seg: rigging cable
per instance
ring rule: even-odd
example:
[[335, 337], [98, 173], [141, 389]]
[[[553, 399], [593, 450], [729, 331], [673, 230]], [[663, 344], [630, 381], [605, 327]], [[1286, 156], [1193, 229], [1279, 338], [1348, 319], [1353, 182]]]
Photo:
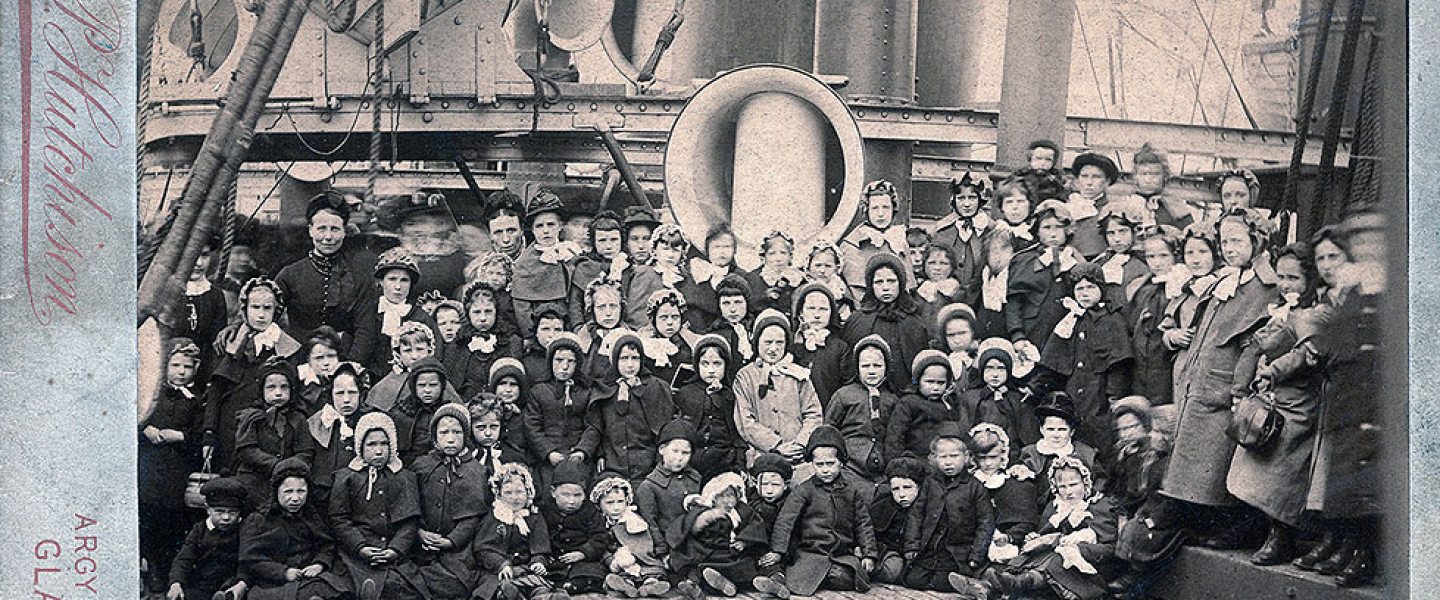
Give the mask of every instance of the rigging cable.
[[1260, 128], [1253, 116], [1239, 89], [1232, 72], [1218, 44], [1213, 35], [1209, 21], [1205, 19], [1197, 0], [1191, 0], [1192, 4], [1200, 18], [1210, 43], [1214, 45], [1222, 67], [1228, 76], [1231, 86], [1252, 129], [1259, 130]]

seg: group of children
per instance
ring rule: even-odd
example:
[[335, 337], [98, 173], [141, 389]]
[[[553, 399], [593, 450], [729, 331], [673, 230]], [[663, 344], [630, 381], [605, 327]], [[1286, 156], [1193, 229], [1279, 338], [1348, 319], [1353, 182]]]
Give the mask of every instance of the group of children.
[[[1110, 159], [1088, 153], [1076, 159], [1068, 181], [1055, 167], [1059, 148], [1037, 141], [1028, 166], [994, 189], [970, 177], [952, 183], [953, 213], [926, 231], [896, 223], [897, 191], [884, 180], [865, 186], [862, 224], [842, 239], [800, 251], [788, 235], [773, 232], [760, 243], [761, 267], [749, 272], [735, 265], [736, 237], [721, 224], [693, 251], [681, 231], [640, 210], [594, 215], [586, 239], [561, 239], [564, 204], [548, 190], [523, 207], [508, 193], [493, 197], [487, 218], [497, 250], [469, 266], [462, 290], [419, 293], [421, 268], [403, 248], [388, 249], [373, 264], [374, 285], [352, 313], [307, 330], [284, 327], [287, 299], [281, 284], [259, 277], [239, 287], [234, 318], [216, 332], [193, 327], [167, 347], [167, 384], [141, 438], [142, 553], [168, 598], [395, 598], [560, 599], [575, 594], [729, 596], [746, 589], [783, 598], [828, 589], [866, 591], [876, 582], [983, 598], [1006, 593], [1090, 599], [1125, 592], [1169, 550], [1120, 544], [1123, 523], [1148, 523], [1130, 536], [1167, 536], [1175, 510], [1158, 499], [1169, 447], [1153, 426], [1151, 405], [1175, 403], [1176, 357], [1190, 345], [1213, 290], [1238, 277], [1223, 269], [1216, 224], [1202, 211], [1164, 197], [1149, 176], [1131, 198], [1105, 198], [1119, 174]], [[178, 488], [201, 461], [216, 478], [203, 485], [207, 515], [180, 543], [175, 527], [189, 522]], [[346, 219], [346, 207], [325, 201], [308, 210], [313, 243], [336, 245], [320, 225]], [[1266, 220], [1241, 202], [1222, 211], [1260, 229]], [[533, 243], [500, 244], [522, 221]], [[1147, 171], [1164, 161], [1148, 148], [1135, 158]], [[201, 284], [186, 300], [192, 308], [207, 301]]]

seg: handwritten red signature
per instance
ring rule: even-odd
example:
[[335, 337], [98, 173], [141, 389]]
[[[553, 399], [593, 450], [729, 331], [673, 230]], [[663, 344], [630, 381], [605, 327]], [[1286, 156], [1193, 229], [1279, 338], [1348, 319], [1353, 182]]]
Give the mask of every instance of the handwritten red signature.
[[[88, 216], [96, 214], [111, 222], [114, 217], [84, 185], [82, 172], [95, 163], [96, 151], [121, 148], [125, 133], [121, 128], [119, 112], [124, 105], [106, 85], [116, 74], [116, 63], [122, 40], [121, 13], [111, 0], [50, 0], [43, 10], [38, 39], [44, 44], [38, 62], [41, 73], [41, 102], [34, 103], [35, 35], [32, 0], [18, 1], [21, 110], [21, 213], [22, 255], [26, 287], [33, 314], [42, 326], [53, 322], [56, 309], [76, 315], [78, 262], [86, 257], [68, 235], [80, 229]], [[31, 152], [38, 154], [43, 164], [42, 193], [32, 214], [31, 179]], [[42, 146], [32, 148], [32, 110], [39, 108], [43, 119]], [[34, 240], [38, 251], [32, 255], [32, 221], [43, 224], [44, 240]]]

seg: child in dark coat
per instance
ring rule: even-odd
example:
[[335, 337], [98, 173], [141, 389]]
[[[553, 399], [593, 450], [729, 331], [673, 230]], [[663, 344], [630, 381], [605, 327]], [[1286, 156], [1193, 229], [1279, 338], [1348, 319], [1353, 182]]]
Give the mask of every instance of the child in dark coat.
[[472, 545], [473, 559], [479, 566], [480, 576], [479, 583], [472, 596], [477, 600], [555, 600], [568, 599], [568, 594], [554, 589], [546, 578], [551, 551], [549, 531], [544, 517], [534, 506], [535, 491], [532, 476], [523, 465], [511, 463], [502, 466], [489, 479], [494, 500], [490, 513], [481, 522], [477, 536]]
[[905, 566], [904, 552], [905, 529], [909, 514], [918, 497], [921, 485], [928, 477], [928, 466], [919, 459], [908, 457], [898, 457], [890, 460], [886, 467], [887, 483], [878, 487], [870, 508], [871, 519], [876, 532], [877, 546], [880, 558], [874, 577], [882, 583], [900, 583]]
[[755, 351], [752, 342], [751, 328], [753, 324], [752, 315], [758, 311], [751, 310], [751, 287], [742, 275], [733, 273], [724, 277], [716, 287], [719, 311], [719, 318], [709, 325], [708, 332], [723, 336], [737, 357], [727, 369], [727, 380], [732, 380], [739, 369], [750, 362], [755, 358]]
[[846, 458], [846, 446], [843, 436], [832, 427], [822, 425], [810, 436], [805, 453], [816, 474], [798, 485], [787, 500], [775, 524], [770, 541], [770, 551], [764, 558], [771, 563], [777, 558], [788, 558], [789, 565], [784, 574], [756, 580], [757, 589], [769, 593], [775, 584], [783, 585], [793, 593], [806, 596], [812, 595], [823, 586], [828, 589], [866, 591], [870, 588], [868, 574], [874, 570], [877, 553], [874, 530], [869, 517], [869, 496], [861, 487], [869, 484], [845, 477], [841, 473]]
[[465, 288], [463, 299], [467, 318], [453, 342], [445, 345], [443, 350], [444, 364], [448, 375], [463, 398], [470, 399], [480, 392], [487, 390], [488, 377], [493, 364], [502, 357], [520, 358], [523, 349], [520, 337], [498, 325], [500, 291], [483, 282], [477, 282]]
[[682, 333], [682, 315], [685, 308], [685, 299], [677, 290], [666, 288], [653, 292], [647, 300], [647, 313], [650, 326], [641, 331], [645, 367], [654, 377], [666, 385], [673, 394], [681, 386], [694, 377], [692, 345], [686, 338], [692, 335], [688, 332]]
[[931, 443], [930, 461], [935, 468], [924, 484], [916, 509], [910, 511], [907, 517], [905, 549], [906, 567], [902, 580], [906, 586], [918, 589], [954, 591], [974, 596], [984, 596], [978, 577], [986, 562], [987, 550], [993, 528], [993, 513], [987, 491], [969, 472], [971, 437], [956, 423], [945, 423], [940, 427]]
[[434, 448], [409, 466], [416, 476], [421, 508], [421, 519], [417, 533], [418, 546], [412, 555], [431, 596], [442, 600], [468, 598], [478, 575], [470, 558], [469, 548], [477, 532], [480, 521], [489, 508], [488, 487], [488, 470], [477, 461], [467, 447], [471, 429], [469, 410], [461, 404], [446, 404], [436, 410], [429, 426], [435, 442]]
[[333, 478], [336, 471], [347, 466], [354, 455], [354, 428], [365, 411], [361, 406], [363, 397], [368, 388], [368, 378], [357, 363], [346, 362], [337, 367], [330, 381], [330, 388], [324, 396], [326, 403], [307, 419], [307, 425], [315, 445], [315, 461], [312, 467], [312, 500], [328, 505], [329, 490], [333, 487]]
[[965, 391], [960, 397], [960, 411], [962, 416], [959, 421], [963, 428], [970, 429], [981, 423], [992, 423], [1000, 426], [1016, 445], [1010, 445], [1009, 461], [1018, 461], [1021, 448], [1040, 440], [1039, 428], [1034, 411], [1035, 396], [1028, 387], [1012, 378], [1016, 358], [1011, 342], [1002, 338], [991, 338], [981, 343], [975, 365], [980, 374], [980, 384]]
[[518, 359], [503, 356], [490, 366], [489, 381], [490, 390], [502, 414], [504, 427], [502, 433], [501, 444], [519, 461], [524, 462], [528, 465], [533, 464], [536, 458], [530, 445], [530, 436], [523, 413], [529, 402], [528, 397], [529, 379], [523, 365]]
[[[790, 346], [790, 352], [794, 358], [795, 363], [810, 370], [810, 379], [822, 406], [828, 406], [833, 395], [845, 382], [849, 375], [851, 350], [850, 345], [840, 335], [840, 309], [837, 303], [836, 291], [820, 283], [807, 283], [796, 290], [794, 297], [794, 321], [797, 325], [796, 335]], [[842, 282], [839, 286], [840, 293], [849, 292]]]
[[296, 391], [294, 369], [289, 363], [274, 359], [263, 368], [260, 378], [263, 407], [245, 409], [240, 414], [235, 448], [238, 460], [235, 477], [244, 482], [251, 491], [252, 505], [262, 505], [268, 494], [264, 477], [283, 459], [293, 457], [301, 458], [308, 467], [314, 456], [314, 441], [308, 430], [306, 417], [292, 399], [292, 391]]
[[337, 573], [336, 541], [319, 510], [307, 500], [309, 466], [300, 458], [292, 457], [277, 462], [270, 478], [272, 491], [262, 508], [244, 520], [240, 530], [240, 575], [250, 586], [246, 594], [247, 600], [291, 600], [297, 598], [336, 600], [353, 596], [353, 591], [348, 580]]
[[[752, 507], [765, 528], [766, 540], [770, 539], [775, 524], [789, 494], [789, 483], [793, 475], [793, 468], [787, 459], [775, 453], [765, 453], [757, 456], [748, 470], [752, 487]], [[762, 575], [773, 575], [783, 570], [783, 565], [779, 563], [780, 555], [764, 557], [758, 563]], [[776, 588], [788, 593], [788, 589], [782, 587]]]
[[885, 456], [896, 457], [907, 454], [913, 457], [921, 457], [929, 455], [929, 445], [938, 427], [944, 422], [959, 422], [962, 416], [958, 398], [953, 394], [954, 376], [948, 358], [938, 350], [922, 350], [914, 359], [911, 370], [916, 384], [914, 390], [904, 395], [891, 414], [885, 439], [888, 446]]
[[[1044, 475], [1058, 458], [1074, 456], [1093, 471], [1097, 463], [1098, 452], [1093, 447], [1074, 439], [1077, 422], [1073, 403], [1065, 392], [1050, 392], [1035, 410], [1040, 425], [1041, 439], [1035, 443], [1026, 446], [1021, 452], [1020, 462], [1012, 468], [1012, 474], [1020, 478], [1036, 477], [1037, 499], [1042, 506], [1053, 498], [1053, 494]], [[1096, 476], [1096, 485], [1103, 490], [1103, 477]]]
[[179, 552], [171, 564], [166, 600], [179, 600], [183, 598], [210, 598], [223, 590], [232, 598], [242, 595], [248, 586], [238, 578], [239, 532], [241, 518], [247, 504], [247, 491], [242, 483], [232, 478], [216, 478], [205, 483], [199, 491], [205, 496], [207, 519], [194, 525], [186, 536]]
[[681, 387], [674, 400], [678, 415], [692, 422], [696, 429], [697, 448], [690, 462], [703, 478], [729, 471], [738, 472], [744, 468], [746, 444], [740, 436], [734, 420], [735, 393], [725, 375], [732, 358], [730, 345], [722, 336], [707, 333], [697, 339], [694, 346], [694, 368], [699, 377]]
[[750, 586], [759, 573], [756, 561], [759, 552], [763, 552], [768, 542], [764, 524], [745, 501], [745, 482], [738, 473], [727, 472], [712, 478], [690, 504], [684, 517], [673, 523], [668, 535], [671, 547], [670, 564], [672, 572], [681, 579], [676, 588], [682, 597], [692, 600], [700, 600], [708, 593], [734, 597], [738, 585]]
[[1060, 201], [1046, 200], [1037, 207], [1033, 226], [1038, 243], [1014, 255], [1008, 269], [1006, 298], [1004, 309], [1007, 337], [1015, 343], [1017, 354], [1037, 359], [1055, 325], [1065, 312], [1059, 301], [1071, 292], [1067, 280], [1069, 272], [1084, 260], [1080, 252], [1070, 245], [1073, 230], [1070, 209]]
[[1114, 435], [1109, 425], [1108, 410], [1113, 401], [1129, 394], [1134, 361], [1125, 319], [1118, 303], [1105, 299], [1103, 289], [1105, 279], [1099, 267], [1088, 263], [1071, 270], [1071, 295], [1061, 301], [1067, 312], [1056, 324], [1043, 350], [1036, 385], [1042, 389], [1065, 389], [1074, 403], [1079, 422], [1075, 437], [1095, 448], [1109, 448]]
[[611, 346], [613, 368], [608, 380], [593, 398], [586, 417], [587, 428], [578, 447], [589, 460], [603, 459], [605, 471], [637, 483], [654, 468], [657, 458], [656, 450], [661, 428], [673, 418], [674, 406], [667, 386], [642, 371], [642, 342], [635, 335], [621, 332]]
[[550, 489], [550, 499], [541, 503], [540, 509], [549, 530], [552, 558], [548, 567], [548, 578], [552, 586], [569, 594], [603, 593], [605, 577], [608, 571], [601, 562], [609, 549], [610, 535], [598, 507], [585, 496], [591, 468], [581, 460], [567, 459], [555, 467]]
[[567, 459], [585, 460], [578, 447], [586, 428], [585, 415], [593, 391], [589, 382], [583, 376], [583, 351], [578, 337], [569, 332], [556, 334], [545, 351], [548, 377], [530, 387], [530, 397], [523, 410], [523, 417], [529, 437], [529, 446], [537, 457], [539, 478], [542, 485], [548, 485], [553, 469]]
[[187, 523], [193, 522], [193, 516], [188, 514], [184, 501], [188, 475], [202, 465], [199, 452], [200, 430], [204, 407], [193, 385], [201, 354], [199, 347], [190, 339], [172, 337], [167, 347], [164, 386], [148, 417], [143, 421], [138, 442], [137, 480], [140, 511], [140, 554], [148, 563], [153, 583], [157, 590], [165, 583], [159, 580], [170, 569], [169, 564], [177, 548], [173, 542], [185, 534]]
[[693, 452], [694, 428], [690, 421], [685, 419], [675, 419], [666, 424], [661, 430], [657, 440], [659, 444], [659, 460], [653, 469], [635, 489], [636, 506], [641, 516], [655, 527], [655, 553], [663, 557], [669, 554], [667, 535], [673, 522], [683, 517], [687, 510], [685, 498], [701, 491], [702, 481], [698, 472], [688, 465]]
[[413, 301], [420, 277], [419, 267], [414, 257], [401, 246], [382, 252], [377, 261], [374, 274], [378, 290], [370, 292], [372, 299], [361, 304], [361, 313], [356, 316], [355, 336], [349, 355], [370, 370], [383, 373], [390, 369], [392, 357], [392, 338], [400, 334], [402, 322], [419, 322], [431, 330], [433, 339], [441, 339], [432, 317]]
[[974, 443], [976, 460], [973, 475], [982, 484], [988, 495], [994, 514], [995, 525], [987, 556], [991, 563], [1002, 563], [1019, 555], [1019, 545], [1035, 528], [1039, 514], [1034, 474], [1022, 473], [1025, 477], [1017, 476], [1021, 469], [1008, 469], [1010, 450], [1009, 437], [1002, 427], [994, 423], [982, 422], [971, 428], [970, 434]]
[[336, 473], [329, 505], [329, 514], [337, 539], [338, 551], [348, 570], [353, 586], [363, 598], [418, 599], [428, 595], [418, 567], [410, 558], [421, 518], [420, 497], [414, 474], [402, 469], [402, 465], [393, 448], [397, 435], [393, 421], [385, 413], [373, 412], [361, 417], [356, 428], [356, 456], [347, 467]]
[[405, 464], [412, 464], [415, 459], [426, 454], [433, 448], [434, 440], [430, 425], [435, 411], [440, 405], [448, 382], [443, 365], [433, 357], [425, 357], [411, 366], [406, 384], [407, 391], [389, 412], [394, 421], [398, 436], [395, 449], [398, 459]]
[[878, 480], [883, 477], [886, 459], [891, 457], [885, 454], [888, 425], [898, 400], [886, 378], [891, 353], [889, 345], [880, 335], [872, 334], [856, 342], [853, 355], [856, 361], [856, 379], [838, 390], [825, 409], [825, 423], [839, 430], [845, 438], [849, 458], [845, 468], [862, 479]]

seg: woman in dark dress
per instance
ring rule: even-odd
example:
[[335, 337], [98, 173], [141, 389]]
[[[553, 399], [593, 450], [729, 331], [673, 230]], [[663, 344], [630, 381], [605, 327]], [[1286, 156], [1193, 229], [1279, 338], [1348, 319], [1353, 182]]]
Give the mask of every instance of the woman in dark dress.
[[362, 302], [371, 286], [370, 272], [375, 257], [353, 247], [346, 247], [346, 224], [350, 216], [350, 208], [343, 197], [331, 191], [313, 197], [305, 211], [312, 248], [307, 256], [282, 268], [276, 276], [276, 282], [286, 297], [292, 299], [289, 315], [289, 328], [299, 337], [308, 337], [309, 332], [322, 325], [329, 325], [337, 331], [350, 335], [354, 334]]

